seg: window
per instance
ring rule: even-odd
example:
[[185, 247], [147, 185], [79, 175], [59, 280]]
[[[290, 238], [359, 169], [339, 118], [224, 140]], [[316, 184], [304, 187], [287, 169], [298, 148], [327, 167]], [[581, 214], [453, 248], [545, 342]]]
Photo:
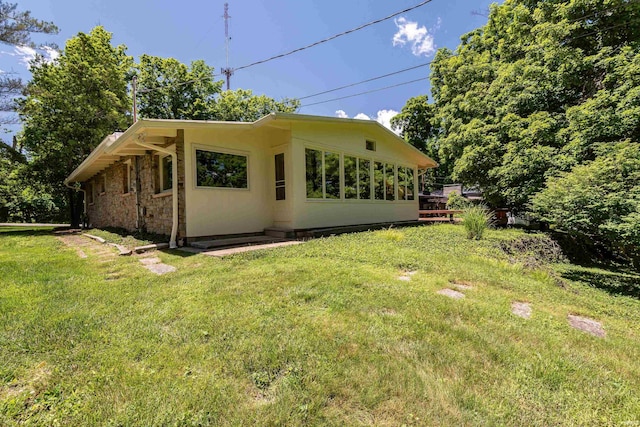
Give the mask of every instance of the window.
[[317, 198], [321, 199], [324, 198], [323, 191], [323, 169], [322, 152], [317, 150], [309, 149], [305, 149], [306, 169], [306, 188], [307, 198]]
[[196, 168], [197, 166], [196, 186], [203, 187], [233, 188], [248, 189], [248, 156], [201, 150], [196, 150]]
[[329, 152], [306, 148], [305, 153], [307, 198], [318, 199], [339, 199], [341, 196], [340, 181], [340, 154]]
[[106, 174], [107, 173], [103, 174], [100, 180], [100, 194], [105, 194], [106, 192]]
[[173, 164], [171, 155], [167, 155], [160, 158], [159, 164], [160, 172], [159, 170], [160, 182], [160, 191], [166, 191], [172, 189], [173, 183]]
[[94, 191], [94, 186], [93, 184], [89, 182], [86, 186], [85, 191], [86, 196], [88, 205], [89, 204], [93, 204], [94, 202], [94, 194], [93, 189]]
[[344, 193], [345, 199], [356, 199], [358, 196], [358, 170], [357, 166], [358, 159], [354, 157], [344, 156], [344, 177], [345, 181], [344, 186]]
[[122, 184], [123, 194], [127, 194], [130, 192], [131, 188], [131, 166], [130, 161], [128, 161], [122, 164]]
[[390, 164], [385, 164], [385, 200], [391, 201], [395, 200], [395, 170], [394, 165]]
[[376, 151], [376, 145], [375, 141], [367, 140], [366, 141], [366, 145], [365, 143], [366, 149], [367, 150], [372, 151]]
[[340, 155], [335, 153], [325, 152], [325, 163], [324, 167], [325, 175], [325, 198], [330, 199], [340, 199]]
[[385, 189], [384, 186], [384, 164], [380, 162], [374, 162], [374, 196], [375, 200], [384, 200]]
[[275, 184], [276, 200], [286, 200], [285, 179], [285, 173], [284, 152], [279, 154], [275, 155]]
[[358, 159], [358, 185], [359, 199], [370, 200], [371, 198], [371, 161], [363, 159]]
[[398, 200], [414, 200], [414, 180], [413, 169], [408, 167], [398, 167]]

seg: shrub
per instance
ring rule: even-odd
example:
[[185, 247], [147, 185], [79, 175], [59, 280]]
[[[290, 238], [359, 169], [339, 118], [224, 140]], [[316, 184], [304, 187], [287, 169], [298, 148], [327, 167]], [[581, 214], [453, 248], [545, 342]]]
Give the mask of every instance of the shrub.
[[459, 210], [464, 209], [469, 206], [470, 206], [470, 202], [460, 194], [456, 192], [451, 192], [448, 197], [447, 203], [446, 205], [448, 209]]
[[464, 208], [462, 216], [463, 216], [463, 224], [467, 232], [467, 238], [478, 240], [482, 239], [484, 232], [492, 223], [492, 215], [486, 206], [478, 205], [472, 205]]

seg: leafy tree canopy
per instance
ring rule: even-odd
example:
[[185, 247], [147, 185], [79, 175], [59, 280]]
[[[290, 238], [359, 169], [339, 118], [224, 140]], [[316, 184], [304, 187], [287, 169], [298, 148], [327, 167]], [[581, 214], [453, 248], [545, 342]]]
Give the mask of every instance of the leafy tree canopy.
[[[19, 112], [24, 125], [20, 143], [27, 151], [31, 160], [30, 169], [34, 180], [50, 187], [58, 206], [73, 206], [73, 192], [67, 192], [62, 182], [100, 142], [105, 136], [117, 130], [125, 130], [129, 124], [130, 99], [127, 90], [127, 76], [133, 65], [132, 58], [126, 55], [126, 46], [111, 46], [111, 34], [102, 27], [96, 27], [89, 34], [81, 33], [69, 40], [59, 58], [50, 64], [40, 60], [31, 67], [32, 77], [25, 90], [26, 97], [20, 102]], [[70, 199], [64, 200], [67, 193]]]

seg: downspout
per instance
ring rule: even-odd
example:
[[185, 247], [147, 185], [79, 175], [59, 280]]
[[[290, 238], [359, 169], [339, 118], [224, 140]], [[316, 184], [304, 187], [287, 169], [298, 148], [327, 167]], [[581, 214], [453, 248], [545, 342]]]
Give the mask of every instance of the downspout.
[[169, 246], [172, 250], [178, 247], [176, 241], [178, 226], [178, 178], [177, 155], [175, 151], [171, 151], [164, 148], [149, 144], [136, 140], [135, 143], [140, 146], [149, 150], [161, 152], [162, 153], [171, 155], [172, 159], [172, 212], [172, 227]]
[[80, 187], [70, 185], [70, 184], [66, 182], [64, 183], [66, 187], [76, 191], [78, 191], [83, 193], [83, 218], [81, 218], [81, 227], [84, 228], [84, 220], [86, 217], [87, 209], [86, 190], [84, 190]]

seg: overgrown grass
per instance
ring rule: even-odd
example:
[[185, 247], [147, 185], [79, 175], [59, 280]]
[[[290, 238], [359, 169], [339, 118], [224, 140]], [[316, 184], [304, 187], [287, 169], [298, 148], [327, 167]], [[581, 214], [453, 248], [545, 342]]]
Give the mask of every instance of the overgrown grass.
[[[564, 275], [562, 287], [555, 277], [573, 266], [563, 265], [532, 269], [499, 248], [525, 235], [517, 230], [488, 230], [483, 241], [467, 240], [463, 227], [445, 225], [353, 234], [315, 240], [298, 246], [248, 253], [222, 260], [174, 251], [159, 253], [161, 260], [178, 268], [177, 272], [162, 276], [151, 275], [134, 257], [123, 257], [101, 264], [93, 253], [83, 260], [51, 235], [0, 235], [0, 425], [502, 425], [611, 425], [640, 421], [640, 300], [627, 296], [612, 296], [581, 277]], [[568, 313], [590, 316], [602, 322], [608, 335], [602, 340], [570, 328], [565, 320]], [[458, 302], [435, 293], [455, 281], [474, 285]], [[511, 301], [529, 301], [533, 306], [533, 317], [526, 321], [509, 313]], [[408, 282], [398, 278], [408, 270], [416, 271]]]
[[491, 224], [492, 219], [492, 215], [486, 207], [481, 205], [467, 205], [463, 210], [462, 216], [463, 220], [463, 225], [467, 233], [467, 238], [470, 239], [481, 240], [483, 237], [485, 232]]

